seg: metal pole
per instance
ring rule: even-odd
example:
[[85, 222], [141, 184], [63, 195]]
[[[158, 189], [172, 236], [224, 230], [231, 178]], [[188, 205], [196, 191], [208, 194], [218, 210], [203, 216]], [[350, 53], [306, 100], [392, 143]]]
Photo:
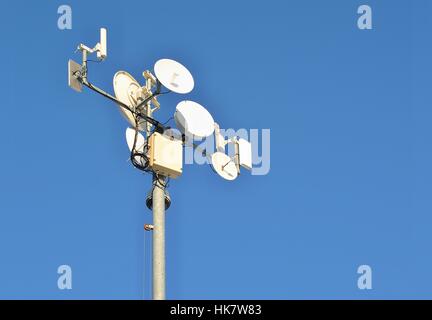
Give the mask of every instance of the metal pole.
[[85, 50], [83, 50], [83, 54], [82, 69], [84, 72], [83, 76], [82, 74], [83, 80], [83, 81], [87, 81], [87, 51]]
[[159, 176], [159, 180], [155, 173], [153, 179], [153, 192], [152, 197], [153, 209], [153, 300], [165, 300], [165, 288], [166, 290], [165, 281], [165, 185], [164, 187], [165, 177]]

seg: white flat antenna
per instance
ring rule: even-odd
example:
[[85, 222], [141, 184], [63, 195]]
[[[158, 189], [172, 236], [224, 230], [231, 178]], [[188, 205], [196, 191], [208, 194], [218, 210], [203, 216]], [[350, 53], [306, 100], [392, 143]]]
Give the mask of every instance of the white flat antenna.
[[82, 92], [82, 84], [78, 79], [77, 75], [79, 75], [81, 71], [81, 65], [72, 60], [68, 60], [68, 85], [73, 89], [78, 92]]
[[97, 58], [100, 60], [105, 60], [107, 56], [107, 31], [105, 28], [101, 28], [100, 31], [100, 41], [98, 45], [97, 52]]
[[250, 142], [244, 139], [240, 139], [238, 140], [239, 154], [239, 162], [240, 166], [244, 167], [245, 169], [252, 170], [252, 146]]
[[101, 61], [105, 60], [107, 56], [107, 31], [105, 28], [101, 28], [100, 31], [100, 42], [96, 44], [93, 48], [91, 48], [83, 44], [80, 44], [77, 49], [83, 52], [83, 63], [87, 63], [87, 54], [91, 54], [96, 52], [97, 56], [97, 58]]

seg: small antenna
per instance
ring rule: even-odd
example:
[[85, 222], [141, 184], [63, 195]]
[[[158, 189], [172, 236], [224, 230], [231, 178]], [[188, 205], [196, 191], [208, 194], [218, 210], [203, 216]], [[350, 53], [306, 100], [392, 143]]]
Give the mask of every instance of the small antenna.
[[237, 142], [238, 148], [239, 161], [239, 165], [248, 170], [252, 170], [252, 146], [250, 142], [244, 139], [240, 138]]
[[83, 63], [87, 63], [87, 54], [91, 54], [96, 52], [97, 56], [97, 58], [101, 61], [105, 60], [107, 56], [107, 31], [105, 28], [101, 28], [100, 31], [100, 42], [96, 44], [93, 48], [91, 48], [83, 44], [80, 44], [77, 49], [83, 52]]
[[226, 180], [230, 181], [235, 180], [238, 176], [238, 171], [234, 160], [223, 152], [216, 152], [211, 155], [211, 164], [214, 171], [221, 177]]
[[101, 28], [100, 31], [100, 41], [98, 45], [97, 55], [98, 59], [102, 61], [106, 59], [107, 55], [107, 31], [105, 28]]

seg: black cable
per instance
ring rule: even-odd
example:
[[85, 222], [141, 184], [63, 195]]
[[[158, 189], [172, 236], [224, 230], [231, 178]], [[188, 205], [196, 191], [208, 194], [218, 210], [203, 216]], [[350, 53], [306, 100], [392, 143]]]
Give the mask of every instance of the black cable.
[[[157, 173], [154, 173], [154, 178], [152, 191], [156, 187], [161, 188], [159, 189], [164, 190], [169, 187], [169, 183], [170, 179], [171, 178], [167, 177], [165, 182], [163, 182], [163, 178], [161, 179]], [[162, 179], [162, 183], [161, 181]]]
[[[150, 172], [149, 165], [149, 160], [147, 155], [148, 147], [148, 139], [146, 142], [144, 146], [143, 147], [143, 152], [139, 152], [136, 150], [136, 146], [138, 139], [138, 134], [139, 132], [137, 128], [138, 128], [138, 118], [134, 116], [135, 124], [135, 133], [133, 147], [132, 147], [130, 156], [132, 164], [138, 169], [147, 173]], [[136, 161], [136, 160], [137, 155], [139, 157], [141, 161], [140, 163]], [[144, 159], [144, 164], [143, 162]]]
[[[138, 116], [142, 118], [151, 124], [156, 127], [159, 132], [163, 132], [164, 130], [163, 126], [156, 120], [140, 112], [133, 110], [128, 106], [102, 90], [96, 87], [86, 80], [84, 81], [82, 73], [87, 74], [88, 68], [85, 68], [85, 70], [79, 71], [79, 70], [74, 73], [74, 75], [80, 73], [78, 77], [82, 84], [86, 85], [86, 86], [107, 98], [119, 105], [121, 107], [132, 113], [133, 115]], [[144, 100], [135, 108], [137, 110], [141, 106], [145, 104], [155, 97], [160, 94], [160, 88], [159, 86], [157, 92], [153, 93], [153, 94]]]
[[[130, 158], [133, 165], [138, 169], [147, 173], [152, 172], [156, 177], [157, 181], [156, 185], [160, 184], [164, 189], [168, 187], [170, 179], [168, 177], [165, 183], [161, 182], [157, 173], [154, 173], [149, 167], [149, 159], [147, 155], [148, 149], [148, 139], [155, 131], [163, 133], [165, 129], [164, 125], [174, 118], [172, 117], [163, 124], [154, 119], [137, 111], [140, 107], [144, 105], [159, 95], [167, 94], [172, 91], [160, 92], [162, 84], [157, 80], [157, 90], [137, 105], [133, 111], [129, 106], [118, 100], [114, 97], [88, 82], [84, 75], [87, 75], [88, 68], [84, 68], [83, 70], [77, 70], [74, 74], [80, 82], [94, 91], [102, 95], [128, 111], [133, 115], [135, 122], [135, 134], [133, 146], [131, 150]], [[145, 144], [143, 148], [143, 152], [137, 152], [136, 147], [139, 132], [138, 128], [140, 117], [155, 127], [146, 139]], [[137, 155], [141, 159], [140, 164], [136, 159]], [[99, 62], [101, 61], [90, 60], [86, 60], [92, 62]]]
[[164, 126], [172, 120], [174, 119], [174, 117], [170, 117], [167, 121], [162, 124], [162, 126]]

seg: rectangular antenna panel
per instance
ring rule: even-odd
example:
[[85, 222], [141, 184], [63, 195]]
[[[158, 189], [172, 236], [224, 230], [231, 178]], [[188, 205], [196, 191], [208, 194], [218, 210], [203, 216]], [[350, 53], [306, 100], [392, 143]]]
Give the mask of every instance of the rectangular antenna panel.
[[253, 169], [252, 168], [252, 148], [251, 143], [246, 140], [242, 139], [238, 139], [239, 149], [239, 164], [243, 167], [249, 170]]
[[105, 60], [107, 56], [107, 31], [105, 28], [101, 28], [100, 31], [100, 36], [99, 49], [97, 53], [97, 56], [99, 60]]
[[151, 135], [149, 139], [149, 167], [157, 173], [172, 178], [176, 178], [182, 174], [183, 152], [183, 144], [181, 140], [177, 140], [173, 138], [166, 136], [156, 132]]
[[78, 92], [82, 92], [82, 83], [77, 79], [75, 75], [76, 73], [81, 71], [81, 65], [72, 60], [69, 60], [68, 65], [68, 85], [73, 89]]

